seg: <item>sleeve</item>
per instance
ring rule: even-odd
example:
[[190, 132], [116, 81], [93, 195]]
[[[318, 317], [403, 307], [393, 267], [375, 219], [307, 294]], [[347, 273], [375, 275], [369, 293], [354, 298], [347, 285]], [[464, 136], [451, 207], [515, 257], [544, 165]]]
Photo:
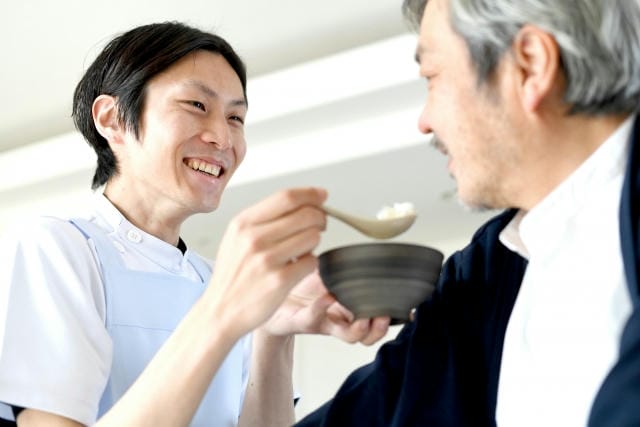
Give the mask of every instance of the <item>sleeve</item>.
[[242, 342], [241, 345], [243, 350], [242, 373], [242, 381], [240, 401], [239, 410], [239, 414], [241, 411], [243, 406], [249, 379], [250, 370], [251, 364], [251, 356], [253, 344], [253, 337], [251, 333], [250, 333], [241, 338]]
[[0, 414], [6, 414], [7, 405], [38, 409], [67, 417], [87, 425], [95, 422], [101, 397], [108, 378], [112, 353], [111, 340], [104, 325], [105, 305], [102, 282], [93, 247], [80, 231], [67, 221], [53, 218], [39, 218], [25, 226], [10, 232], [0, 241], [0, 259], [4, 260], [0, 272], [0, 401], [4, 407]]

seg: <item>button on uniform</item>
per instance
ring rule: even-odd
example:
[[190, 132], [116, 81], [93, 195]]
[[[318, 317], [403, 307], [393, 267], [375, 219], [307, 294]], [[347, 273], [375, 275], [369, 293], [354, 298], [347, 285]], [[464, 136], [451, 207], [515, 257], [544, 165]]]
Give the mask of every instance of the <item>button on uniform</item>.
[[126, 236], [129, 241], [136, 243], [140, 243], [142, 240], [142, 235], [138, 231], [134, 229], [130, 229], [127, 233]]

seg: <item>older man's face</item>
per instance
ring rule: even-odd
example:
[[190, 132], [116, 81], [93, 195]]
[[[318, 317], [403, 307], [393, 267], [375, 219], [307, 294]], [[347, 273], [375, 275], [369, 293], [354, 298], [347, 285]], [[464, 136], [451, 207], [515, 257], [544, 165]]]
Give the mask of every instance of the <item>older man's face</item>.
[[428, 97], [419, 120], [419, 129], [425, 133], [433, 132], [439, 141], [439, 149], [449, 157], [448, 170], [457, 182], [459, 198], [466, 204], [474, 208], [499, 208], [510, 207], [513, 200], [511, 196], [513, 177], [517, 175], [518, 165], [524, 160], [514, 127], [514, 118], [511, 114], [511, 105], [514, 100], [509, 79], [504, 78], [506, 74], [511, 72], [502, 60], [491, 84], [478, 85], [475, 71], [465, 41], [451, 28], [448, 0], [430, 0], [427, 5], [421, 24], [416, 57], [420, 66], [420, 73], [428, 82]]

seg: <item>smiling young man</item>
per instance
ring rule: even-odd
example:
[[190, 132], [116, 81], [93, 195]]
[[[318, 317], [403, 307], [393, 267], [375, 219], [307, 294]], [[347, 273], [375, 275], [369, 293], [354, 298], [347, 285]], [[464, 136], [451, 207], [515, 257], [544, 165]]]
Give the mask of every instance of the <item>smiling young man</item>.
[[428, 97], [418, 123], [421, 132], [435, 134], [435, 145], [449, 158], [448, 171], [456, 180], [460, 201], [473, 208], [506, 210], [479, 229], [468, 246], [452, 255], [445, 265], [434, 297], [418, 308], [415, 321], [405, 326], [396, 340], [383, 345], [373, 363], [353, 372], [332, 400], [300, 422], [300, 426], [590, 426], [640, 426], [640, 174], [640, 123], [636, 117], [640, 102], [640, 3], [636, 1], [584, 0], [577, 2], [548, 0], [405, 0], [404, 12], [419, 29], [416, 57], [428, 87]]
[[352, 321], [311, 274], [318, 264], [312, 253], [325, 226], [325, 215], [320, 208], [327, 195], [322, 189], [301, 188], [282, 191], [241, 212], [228, 227], [218, 251], [215, 270], [180, 239], [180, 227], [190, 215], [215, 211], [227, 184], [245, 156], [244, 122], [247, 110], [245, 65], [222, 38], [176, 22], [141, 26], [114, 38], [94, 61], [75, 90], [73, 112], [75, 123], [98, 156], [93, 188], [101, 188], [90, 207], [70, 218], [42, 217], [25, 225], [3, 241], [0, 277], [0, 322], [0, 418], [16, 419], [18, 426], [136, 425], [161, 426], [281, 426], [293, 423], [293, 401], [291, 377], [294, 332], [331, 334], [350, 342], [374, 343], [386, 333], [388, 318]]

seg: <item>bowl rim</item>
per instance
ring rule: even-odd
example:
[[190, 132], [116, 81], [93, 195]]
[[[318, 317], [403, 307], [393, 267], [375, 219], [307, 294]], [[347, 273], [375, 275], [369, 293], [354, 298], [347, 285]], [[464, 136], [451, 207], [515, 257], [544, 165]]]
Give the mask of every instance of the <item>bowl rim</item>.
[[416, 243], [400, 242], [365, 242], [361, 243], [347, 244], [328, 249], [319, 254], [318, 258], [326, 254], [334, 253], [339, 251], [341, 252], [351, 250], [356, 250], [361, 248], [372, 247], [378, 248], [386, 246], [389, 247], [397, 247], [414, 248], [440, 254], [444, 259], [444, 253], [435, 247]]

